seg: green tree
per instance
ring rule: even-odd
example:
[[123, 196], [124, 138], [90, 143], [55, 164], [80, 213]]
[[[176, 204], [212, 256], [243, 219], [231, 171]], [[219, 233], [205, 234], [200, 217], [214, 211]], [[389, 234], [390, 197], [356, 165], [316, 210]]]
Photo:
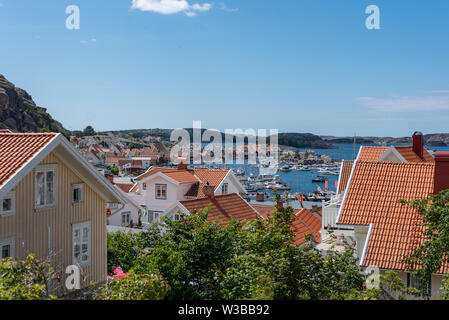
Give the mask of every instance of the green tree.
[[107, 233], [107, 257], [108, 273], [112, 272], [115, 266], [119, 266], [125, 271], [129, 271], [133, 267], [138, 256], [143, 253], [143, 249], [138, 240], [138, 236], [130, 232], [118, 231], [118, 232]]
[[56, 277], [55, 273], [48, 262], [37, 259], [35, 255], [29, 254], [25, 260], [13, 260], [9, 258], [0, 261], [0, 300], [33, 300], [53, 298], [53, 296], [49, 295], [47, 288], [47, 283]]
[[89, 125], [89, 126], [86, 127], [83, 131], [83, 135], [86, 136], [91, 136], [95, 135], [95, 131], [93, 127]]
[[[408, 269], [417, 277], [421, 280], [418, 288], [420, 297], [428, 297], [428, 284], [431, 280], [432, 274], [438, 273], [443, 265], [448, 263], [449, 249], [449, 190], [445, 190], [436, 195], [432, 195], [426, 199], [409, 201], [401, 200], [400, 203], [416, 210], [418, 214], [422, 217], [422, 224], [424, 228], [423, 235], [423, 241], [415, 251], [409, 256], [402, 260], [408, 265]], [[447, 292], [444, 296], [448, 296]]]
[[311, 237], [302, 246], [293, 244], [294, 236], [292, 229], [293, 209], [288, 206], [284, 208], [277, 194], [276, 199], [276, 209], [272, 216], [264, 221], [258, 220], [246, 225], [238, 221], [233, 221], [225, 225], [207, 221], [208, 208], [189, 215], [181, 215], [180, 221], [164, 220], [161, 226], [139, 236], [139, 244], [149, 249], [149, 254], [137, 256], [132, 271], [136, 274], [161, 274], [171, 287], [166, 297], [170, 299], [338, 299], [372, 299], [378, 296], [379, 290], [368, 290], [363, 287], [366, 277], [358, 267], [353, 249], [349, 248], [343, 253], [331, 252], [324, 254], [316, 249]]

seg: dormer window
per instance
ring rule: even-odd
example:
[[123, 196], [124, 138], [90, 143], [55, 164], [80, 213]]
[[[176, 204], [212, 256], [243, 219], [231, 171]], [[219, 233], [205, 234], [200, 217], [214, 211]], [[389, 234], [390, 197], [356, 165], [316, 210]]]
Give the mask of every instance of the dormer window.
[[227, 194], [228, 192], [228, 183], [224, 183], [222, 186], [222, 194]]
[[43, 165], [36, 168], [35, 173], [35, 209], [42, 209], [51, 208], [56, 206], [56, 192], [57, 188], [56, 175], [56, 165]]
[[0, 203], [0, 215], [5, 216], [9, 216], [14, 215], [15, 211], [15, 191], [11, 191], [13, 192], [8, 193], [6, 197], [2, 199], [2, 201]]

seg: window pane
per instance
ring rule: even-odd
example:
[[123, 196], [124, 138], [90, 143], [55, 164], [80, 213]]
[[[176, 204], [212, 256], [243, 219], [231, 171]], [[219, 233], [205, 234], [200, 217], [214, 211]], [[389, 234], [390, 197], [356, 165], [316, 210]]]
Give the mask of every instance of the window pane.
[[75, 229], [74, 232], [74, 241], [75, 243], [79, 243], [80, 241], [80, 231], [79, 229]]
[[87, 242], [88, 240], [88, 234], [89, 230], [86, 226], [84, 229], [83, 227], [83, 242]]
[[53, 196], [54, 192], [53, 188], [54, 182], [54, 175], [52, 171], [48, 171], [46, 174], [46, 204], [53, 204], [54, 202], [54, 198]]
[[44, 180], [45, 178], [43, 172], [38, 172], [36, 176], [37, 184], [37, 197], [36, 201], [38, 205], [44, 205], [45, 203], [44, 197], [45, 195], [45, 191]]
[[2, 210], [3, 212], [10, 211], [11, 211], [12, 207], [12, 200], [10, 199], [4, 199], [3, 202], [2, 206]]
[[0, 258], [5, 259], [3, 258], [7, 258], [11, 256], [11, 249], [10, 245], [4, 245], [3, 247], [2, 245], [1, 256]]

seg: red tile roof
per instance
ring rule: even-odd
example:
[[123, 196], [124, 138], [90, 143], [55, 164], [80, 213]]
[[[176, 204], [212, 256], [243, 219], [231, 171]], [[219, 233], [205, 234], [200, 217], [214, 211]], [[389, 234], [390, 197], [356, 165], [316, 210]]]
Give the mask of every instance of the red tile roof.
[[131, 190], [134, 185], [132, 184], [125, 184], [115, 183], [116, 186], [120, 188], [123, 192], [127, 193]]
[[339, 194], [343, 193], [346, 189], [347, 185], [353, 166], [354, 161], [343, 160], [341, 172], [339, 179], [338, 192]]
[[388, 150], [388, 147], [376, 146], [362, 146], [358, 157], [358, 160], [363, 161], [376, 161], [384, 152]]
[[[295, 209], [294, 213], [296, 218], [292, 221], [293, 231], [295, 235], [294, 244], [302, 244], [305, 240], [305, 235], [312, 234], [316, 242], [321, 242], [320, 233], [322, 222], [321, 224], [321, 219], [317, 218], [316, 216], [306, 209]], [[252, 207], [256, 209], [263, 218], [266, 219], [272, 214], [275, 209], [274, 206], [252, 204]]]
[[295, 211], [295, 215], [296, 219], [293, 220], [293, 226], [295, 237], [294, 244], [302, 244], [305, 240], [305, 236], [309, 234], [313, 235], [314, 240], [319, 243], [321, 241], [320, 232], [322, 224], [321, 220], [317, 219], [311, 212], [304, 208]]
[[233, 219], [241, 221], [245, 223], [255, 220], [257, 218], [261, 218], [255, 210], [243, 199], [239, 195], [234, 193], [235, 194], [228, 194], [215, 196], [213, 200], [206, 197], [197, 199], [179, 201], [189, 212], [196, 212], [205, 208], [211, 205], [208, 215], [207, 221], [216, 222], [219, 224], [225, 224], [229, 222]]
[[200, 181], [191, 187], [188, 191], [185, 196], [188, 197], [196, 197], [201, 198], [205, 196], [203, 192], [203, 188], [207, 183], [212, 186], [215, 186], [215, 191], [217, 188], [229, 172], [229, 170], [213, 170], [205, 168], [197, 168], [192, 170], [195, 177]]
[[362, 266], [375, 266], [386, 269], [405, 270], [405, 265], [400, 262], [402, 258], [411, 254], [422, 241], [422, 220], [415, 210], [397, 203], [399, 199], [410, 200], [427, 198], [433, 191], [434, 164], [425, 163], [369, 162], [358, 161], [349, 185], [344, 202], [342, 206], [338, 224], [357, 225], [367, 226], [373, 224]]
[[177, 168], [168, 168], [158, 167], [154, 167], [150, 169], [150, 170], [136, 178], [136, 180], [141, 180], [145, 178], [155, 174], [159, 172], [176, 181], [179, 183], [196, 183], [200, 181], [192, 174], [192, 173], [187, 170], [180, 170]]
[[56, 137], [57, 133], [12, 133], [2, 132], [0, 135], [0, 186], [3, 184], [23, 167], [26, 163], [49, 143], [52, 139]]
[[406, 161], [411, 162], [434, 162], [434, 159], [432, 155], [425, 149], [423, 151], [423, 158], [425, 159], [422, 159], [413, 151], [412, 146], [395, 146], [395, 149], [404, 157]]

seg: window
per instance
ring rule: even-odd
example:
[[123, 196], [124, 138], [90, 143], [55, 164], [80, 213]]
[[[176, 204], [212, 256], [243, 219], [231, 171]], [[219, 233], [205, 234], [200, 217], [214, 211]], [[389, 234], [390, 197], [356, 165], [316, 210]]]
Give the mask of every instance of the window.
[[56, 206], [56, 165], [43, 165], [36, 168], [35, 175], [35, 199], [36, 209], [41, 209], [48, 208]]
[[[409, 273], [407, 273], [407, 286], [408, 288], [412, 287], [416, 289], [420, 290], [421, 282], [421, 278], [416, 276], [416, 275]], [[427, 284], [427, 292], [428, 296], [431, 296], [431, 282], [430, 280]]]
[[1, 203], [0, 204], [0, 214], [3, 216], [9, 216], [14, 215], [15, 209], [15, 191], [11, 191], [13, 192], [8, 193], [6, 197], [2, 199]]
[[122, 220], [121, 224], [122, 226], [126, 226], [130, 224], [130, 214], [129, 212], [125, 212], [123, 213], [122, 214]]
[[153, 212], [149, 212], [149, 218], [148, 218], [150, 223], [157, 223], [159, 220], [159, 216], [160, 212], [159, 212], [151, 211]]
[[73, 243], [72, 241], [73, 247], [73, 252], [72, 254], [73, 264], [77, 265], [82, 266], [90, 264], [91, 252], [91, 222], [87, 222], [83, 223], [75, 224], [72, 227]]
[[148, 184], [144, 183], [143, 182], [142, 187], [143, 190], [147, 190], [147, 185]]
[[228, 192], [228, 183], [224, 183], [222, 186], [222, 194], [227, 194]]
[[0, 260], [2, 259], [9, 258], [13, 258], [14, 260], [14, 238], [10, 238], [6, 239], [0, 239]]
[[161, 200], [166, 200], [167, 198], [167, 185], [165, 184], [156, 184], [156, 187], [155, 191], [156, 193], [155, 198]]
[[72, 186], [72, 203], [74, 204], [78, 204], [83, 202], [83, 184], [75, 184], [73, 185]]
[[174, 220], [177, 221], [181, 220], [180, 219], [180, 215], [179, 214], [175, 214], [174, 216]]

